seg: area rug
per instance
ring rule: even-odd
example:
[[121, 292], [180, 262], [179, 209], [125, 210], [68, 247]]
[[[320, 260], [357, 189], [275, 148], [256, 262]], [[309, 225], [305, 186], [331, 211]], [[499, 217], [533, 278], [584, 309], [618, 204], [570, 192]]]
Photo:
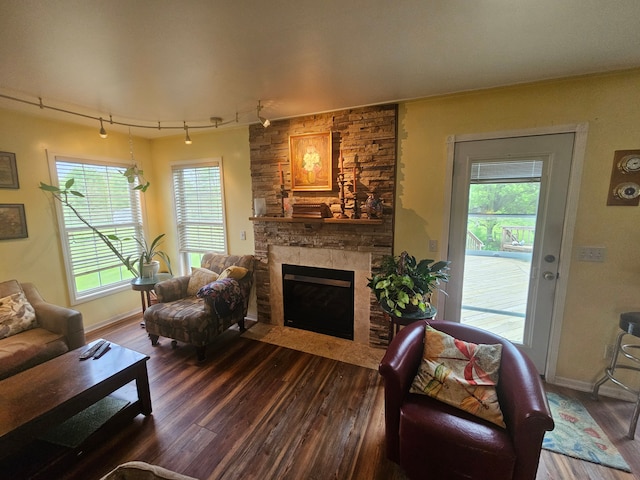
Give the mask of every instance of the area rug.
[[624, 471], [631, 472], [631, 470], [616, 448], [580, 402], [560, 394], [548, 392], [547, 395], [551, 411], [555, 424], [554, 430], [546, 433], [541, 448], [568, 456]]
[[131, 402], [111, 396], [107, 396], [91, 406], [59, 425], [50, 429], [44, 434], [39, 437], [39, 439], [51, 443], [71, 448], [75, 448], [81, 445], [89, 436], [95, 432], [117, 413], [127, 406]]

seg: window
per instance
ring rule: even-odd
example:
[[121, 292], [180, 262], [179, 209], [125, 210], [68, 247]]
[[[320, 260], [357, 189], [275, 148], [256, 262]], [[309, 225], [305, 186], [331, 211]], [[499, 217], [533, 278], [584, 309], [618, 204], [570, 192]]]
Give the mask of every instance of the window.
[[221, 160], [185, 165], [174, 165], [172, 170], [178, 235], [178, 247], [184, 267], [188, 270], [192, 264], [200, 266], [200, 259], [205, 252], [214, 251], [223, 254], [227, 253], [223, 187], [221, 165]]
[[[122, 242], [112, 241], [125, 258], [138, 253], [138, 248], [134, 238], [141, 238], [143, 233], [140, 197], [123, 176], [123, 171], [129, 166], [83, 159], [68, 158], [55, 156], [53, 176], [57, 179], [57, 185], [64, 186], [68, 180], [75, 179], [72, 189], [82, 193], [84, 197], [69, 195], [69, 201], [81, 217], [105, 235], [116, 235]], [[61, 236], [72, 303], [79, 303], [111, 292], [128, 288], [132, 275], [103, 241], [67, 207], [56, 201], [59, 213]]]

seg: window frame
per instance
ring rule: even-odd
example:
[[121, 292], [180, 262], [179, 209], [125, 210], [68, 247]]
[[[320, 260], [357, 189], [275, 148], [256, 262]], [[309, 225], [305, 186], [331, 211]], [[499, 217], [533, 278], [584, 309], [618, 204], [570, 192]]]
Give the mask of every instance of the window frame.
[[[224, 255], [228, 254], [228, 229], [226, 217], [226, 200], [224, 184], [224, 174], [223, 161], [221, 157], [212, 157], [203, 159], [172, 162], [170, 165], [171, 173], [171, 185], [173, 196], [174, 215], [176, 239], [176, 247], [178, 254], [181, 273], [186, 275], [190, 273], [191, 266], [200, 267], [200, 262], [196, 265], [192, 265], [190, 259], [191, 254], [200, 254], [200, 258], [205, 253], [212, 251]], [[181, 225], [181, 221], [178, 214], [178, 194], [175, 188], [175, 171], [192, 168], [206, 168], [208, 167], [217, 167], [219, 172], [220, 192], [220, 212], [221, 218], [223, 249], [217, 249], [210, 247], [199, 250], [186, 250], [182, 244]]]
[[[72, 262], [72, 254], [69, 242], [69, 233], [74, 231], [74, 227], [68, 228], [65, 222], [65, 206], [58, 201], [52, 198], [56, 212], [58, 228], [58, 236], [63, 255], [67, 286], [71, 305], [77, 305], [108, 296], [131, 288], [131, 281], [134, 277], [128, 277], [125, 272], [123, 278], [119, 281], [100, 286], [93, 289], [79, 292], [76, 283], [76, 270]], [[58, 169], [58, 162], [73, 163], [113, 168], [124, 171], [131, 166], [131, 161], [86, 155], [64, 154], [47, 152], [51, 184], [60, 187]], [[130, 190], [131, 198], [137, 199], [138, 205], [131, 208], [139, 210], [139, 218], [126, 224], [132, 224], [137, 236], [144, 236], [145, 228], [144, 222], [145, 214], [145, 205], [143, 196], [138, 191], [131, 189], [123, 175], [123, 182]], [[132, 238], [131, 243], [126, 254], [139, 254], [139, 248]], [[96, 244], [101, 247], [104, 243], [96, 236]], [[115, 263], [120, 261], [114, 256]], [[126, 272], [126, 267], [120, 266]]]

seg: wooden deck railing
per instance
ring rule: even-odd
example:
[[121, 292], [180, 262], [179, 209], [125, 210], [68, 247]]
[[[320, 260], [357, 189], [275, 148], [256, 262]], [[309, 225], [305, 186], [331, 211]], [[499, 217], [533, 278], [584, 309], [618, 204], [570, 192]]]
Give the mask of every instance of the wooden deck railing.
[[467, 250], [482, 250], [484, 246], [484, 243], [474, 234], [470, 231], [467, 231], [466, 251]]

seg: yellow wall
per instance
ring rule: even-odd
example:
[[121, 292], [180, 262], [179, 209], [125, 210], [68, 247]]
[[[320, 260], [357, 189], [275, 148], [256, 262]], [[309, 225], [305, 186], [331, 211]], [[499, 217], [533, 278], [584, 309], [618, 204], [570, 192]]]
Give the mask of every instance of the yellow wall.
[[[174, 252], [177, 247], [175, 243], [177, 233], [173, 215], [174, 207], [172, 195], [165, 193], [173, 191], [171, 172], [171, 164], [188, 161], [218, 158], [222, 158], [225, 201], [225, 209], [227, 224], [227, 244], [229, 253], [237, 255], [254, 253], [253, 225], [249, 219], [252, 215], [252, 205], [248, 126], [230, 129], [214, 130], [203, 133], [190, 133], [193, 143], [189, 145], [184, 145], [184, 136], [168, 137], [154, 140], [152, 147], [153, 168], [154, 176], [157, 180], [157, 188], [153, 190], [155, 204], [161, 208], [154, 216], [159, 219], [159, 230], [167, 233], [167, 246]], [[241, 231], [245, 232], [246, 240], [241, 240]], [[163, 214], [171, 211], [170, 215]], [[149, 211], [153, 208], [149, 205]]]
[[[573, 246], [603, 245], [608, 250], [605, 263], [571, 262], [566, 305], [561, 338], [557, 375], [580, 382], [591, 382], [605, 364], [602, 355], [604, 345], [612, 342], [616, 332], [619, 312], [640, 309], [639, 289], [640, 283], [640, 207], [607, 207], [606, 202], [613, 152], [620, 149], [640, 149], [640, 69], [613, 74], [526, 85], [406, 102], [400, 105], [398, 177], [395, 231], [395, 252], [406, 250], [421, 258], [429, 256], [427, 239], [442, 239], [446, 156], [446, 138], [451, 135], [524, 129], [588, 122], [589, 129]], [[30, 238], [22, 240], [0, 241], [0, 279], [15, 278], [36, 283], [47, 299], [60, 304], [68, 304], [63, 262], [49, 198], [37, 188], [39, 181], [49, 179], [45, 149], [67, 154], [100, 156], [129, 160], [128, 136], [112, 133], [107, 140], [99, 139], [96, 129], [0, 110], [0, 151], [16, 152], [21, 186], [19, 190], [0, 189], [0, 203], [25, 203]], [[243, 127], [190, 134], [194, 144], [185, 146], [181, 135], [149, 141], [134, 137], [134, 154], [152, 183], [146, 200], [150, 234], [166, 232], [168, 238], [164, 248], [175, 259], [175, 227], [173, 223], [170, 170], [170, 162], [217, 157], [223, 158], [229, 250], [232, 254], [253, 253], [253, 227], [248, 219], [252, 213], [248, 129]], [[137, 293], [126, 291], [108, 298], [79, 305], [87, 325], [91, 326], [140, 308]], [[248, 239], [240, 241], [240, 233], [244, 229]]]
[[395, 252], [407, 250], [419, 258], [430, 257], [426, 239], [442, 238], [447, 136], [534, 128], [588, 122], [589, 129], [573, 246], [605, 246], [607, 250], [605, 263], [571, 262], [566, 305], [558, 361], [557, 376], [588, 382], [596, 377], [604, 364], [603, 356], [604, 344], [613, 343], [620, 311], [640, 310], [640, 207], [606, 207], [606, 201], [614, 150], [640, 149], [640, 70], [614, 74], [571, 79], [483, 91], [408, 102], [401, 105], [399, 123], [399, 154], [395, 233]]
[[[15, 203], [24, 204], [29, 238], [24, 239], [0, 241], [0, 280], [16, 279], [22, 282], [33, 282], [45, 299], [53, 303], [70, 306], [60, 240], [57, 233], [57, 219], [52, 198], [38, 188], [40, 182], [51, 183], [46, 152], [76, 156], [86, 155], [129, 162], [130, 158], [128, 136], [111, 132], [107, 139], [101, 139], [98, 135], [98, 124], [93, 128], [80, 126], [70, 123], [43, 119], [33, 116], [0, 109], [0, 151], [15, 153], [20, 185], [20, 189], [0, 189], [0, 203]], [[95, 300], [72, 307], [82, 312], [85, 326], [95, 325], [140, 309], [140, 298], [137, 292], [123, 291], [104, 299]], [[139, 166], [146, 170], [150, 163], [150, 141], [138, 138], [133, 138], [134, 154]]]

